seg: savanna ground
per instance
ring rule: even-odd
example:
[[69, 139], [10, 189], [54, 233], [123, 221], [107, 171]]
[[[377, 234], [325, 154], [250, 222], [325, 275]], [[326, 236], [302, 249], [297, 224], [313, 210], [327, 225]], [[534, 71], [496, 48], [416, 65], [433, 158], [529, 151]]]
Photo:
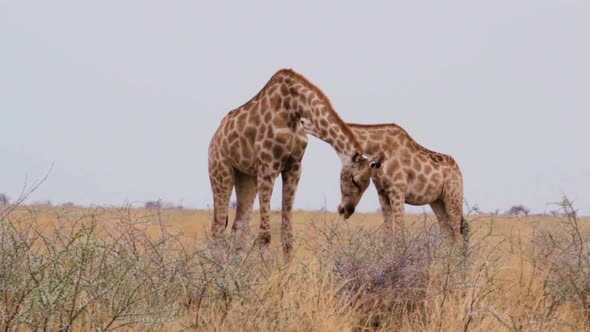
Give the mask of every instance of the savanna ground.
[[[587, 330], [590, 305], [590, 261], [587, 232], [590, 228], [590, 219], [577, 217], [568, 201], [563, 201], [561, 217], [534, 216], [520, 217], [469, 215], [471, 239], [467, 264], [458, 252], [441, 241], [433, 215], [406, 215], [406, 235], [385, 245], [379, 233], [381, 214], [356, 214], [345, 223], [334, 213], [294, 211], [295, 259], [289, 264], [283, 264], [280, 249], [280, 213], [272, 212], [272, 249], [263, 256], [255, 245], [240, 256], [234, 254], [229, 244], [226, 250], [209, 250], [207, 235], [212, 212], [204, 210], [121, 208], [101, 208], [0, 206], [0, 327], [4, 330], [216, 330], [220, 331], [249, 330], [325, 331], [402, 330], [464, 331], [495, 330]], [[254, 212], [251, 224], [254, 235], [258, 222]]]

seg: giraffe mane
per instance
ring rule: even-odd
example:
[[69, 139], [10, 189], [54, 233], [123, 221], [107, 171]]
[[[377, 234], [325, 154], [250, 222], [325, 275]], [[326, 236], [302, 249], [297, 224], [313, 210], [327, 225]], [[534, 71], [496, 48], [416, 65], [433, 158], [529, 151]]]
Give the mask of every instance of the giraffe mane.
[[348, 125], [352, 127], [367, 128], [376, 128], [385, 127], [383, 128], [393, 127], [398, 128], [405, 131], [404, 129], [395, 123], [389, 123], [371, 124], [367, 124], [351, 123], [347, 123]]
[[353, 142], [357, 151], [361, 151], [360, 145], [357, 141], [354, 135], [348, 126], [340, 117], [333, 107], [330, 100], [324, 92], [307, 78], [301, 74], [289, 68], [283, 68], [276, 72], [271, 79], [268, 84], [276, 77], [277, 78], [283, 76], [291, 77], [296, 81], [302, 84], [317, 94], [324, 104], [326, 105], [327, 111], [331, 113], [333, 117], [331, 120], [337, 122], [340, 127], [343, 131], [343, 134], [346, 135], [349, 140]]
[[398, 125], [394, 123], [369, 124], [368, 124], [347, 123], [348, 126], [354, 128], [368, 129], [377, 128], [395, 128], [400, 130], [401, 134], [408, 138], [410, 142], [414, 145], [414, 148], [424, 151], [429, 154], [444, 155], [438, 152], [429, 149], [425, 147], [416, 141], [405, 129]]

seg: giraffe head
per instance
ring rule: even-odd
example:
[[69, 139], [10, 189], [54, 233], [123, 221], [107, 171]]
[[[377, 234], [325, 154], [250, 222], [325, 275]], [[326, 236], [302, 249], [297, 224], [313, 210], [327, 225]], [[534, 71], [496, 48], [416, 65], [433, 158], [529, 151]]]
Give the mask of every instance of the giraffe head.
[[338, 212], [344, 219], [348, 219], [353, 213], [363, 194], [369, 185], [371, 180], [372, 170], [380, 167], [381, 165], [378, 158], [370, 157], [356, 153], [353, 157], [351, 162], [343, 164], [340, 175], [341, 195], [341, 202], [338, 208]]

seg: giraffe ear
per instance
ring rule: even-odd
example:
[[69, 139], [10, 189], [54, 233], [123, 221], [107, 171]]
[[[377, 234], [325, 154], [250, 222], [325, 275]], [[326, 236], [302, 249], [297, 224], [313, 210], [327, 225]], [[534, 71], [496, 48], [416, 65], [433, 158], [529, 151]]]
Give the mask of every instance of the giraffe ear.
[[357, 152], [355, 152], [352, 158], [352, 161], [355, 163], [368, 160], [368, 157], [365, 155], [361, 154]]
[[355, 162], [353, 163], [359, 162], [359, 160], [363, 157], [357, 152], [355, 152], [352, 157], [352, 162]]

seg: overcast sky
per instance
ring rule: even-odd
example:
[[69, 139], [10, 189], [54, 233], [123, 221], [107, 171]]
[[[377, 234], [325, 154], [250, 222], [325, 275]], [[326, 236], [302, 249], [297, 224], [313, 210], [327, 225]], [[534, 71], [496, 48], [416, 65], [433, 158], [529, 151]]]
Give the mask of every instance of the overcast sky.
[[[590, 214], [590, 158], [588, 145], [590, 112], [590, 1], [540, 0], [331, 2], [223, 1], [0, 1], [0, 190], [15, 199], [26, 179], [40, 178], [54, 164], [50, 177], [33, 196], [30, 201], [48, 199], [58, 204], [69, 201], [81, 204], [119, 204], [159, 199], [200, 209], [213, 202], [207, 172], [207, 147], [224, 114], [253, 97], [277, 69], [289, 67], [303, 74], [325, 91], [344, 121], [363, 123], [395, 122], [407, 130], [422, 146], [454, 156], [463, 171], [466, 199], [486, 211], [505, 210], [515, 204], [524, 204], [537, 213], [555, 208], [547, 205], [567, 193], [583, 213]], [[339, 182], [340, 159], [329, 145], [310, 136], [295, 204], [296, 208], [335, 210], [340, 199]], [[379, 205], [372, 185], [362, 199], [359, 210], [374, 211]], [[280, 207], [280, 178], [273, 199], [273, 208]]]

